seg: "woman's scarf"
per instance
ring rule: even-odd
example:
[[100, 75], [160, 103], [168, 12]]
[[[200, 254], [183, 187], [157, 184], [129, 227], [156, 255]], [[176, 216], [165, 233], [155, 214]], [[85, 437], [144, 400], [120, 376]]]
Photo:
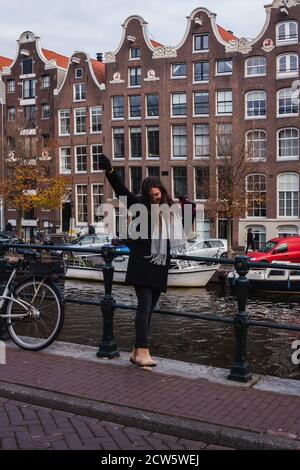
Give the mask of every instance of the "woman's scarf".
[[173, 208], [168, 210], [166, 215], [161, 210], [160, 212], [161, 206], [157, 205], [152, 205], [151, 218], [152, 228], [154, 226], [151, 237], [151, 256], [145, 256], [145, 258], [149, 258], [149, 262], [159, 265], [166, 265], [168, 252], [168, 239], [170, 243], [170, 253], [173, 254], [184, 252], [188, 247], [186, 235], [183, 228], [181, 216]]

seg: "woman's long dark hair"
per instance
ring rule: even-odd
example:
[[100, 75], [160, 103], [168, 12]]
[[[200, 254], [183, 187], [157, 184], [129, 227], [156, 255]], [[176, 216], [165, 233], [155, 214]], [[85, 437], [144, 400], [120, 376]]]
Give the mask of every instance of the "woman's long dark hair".
[[171, 197], [168, 193], [166, 189], [163, 185], [159, 178], [155, 177], [147, 177], [143, 180], [141, 188], [141, 202], [145, 203], [149, 208], [151, 205], [150, 190], [153, 188], [158, 188], [160, 191], [162, 196], [161, 200], [161, 204], [166, 204], [172, 207], [173, 201]]

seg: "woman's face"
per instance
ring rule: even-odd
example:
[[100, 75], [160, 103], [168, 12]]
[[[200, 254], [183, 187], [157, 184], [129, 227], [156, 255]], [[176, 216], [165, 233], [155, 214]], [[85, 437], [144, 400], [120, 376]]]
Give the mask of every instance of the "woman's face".
[[152, 204], [159, 204], [161, 200], [162, 196], [160, 189], [153, 187], [155, 188], [151, 188], [149, 192], [150, 199]]

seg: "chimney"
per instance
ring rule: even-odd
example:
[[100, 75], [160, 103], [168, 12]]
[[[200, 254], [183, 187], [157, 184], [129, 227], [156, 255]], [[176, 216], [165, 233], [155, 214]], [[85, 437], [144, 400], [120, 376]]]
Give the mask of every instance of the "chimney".
[[103, 60], [103, 54], [101, 53], [97, 53], [96, 56], [98, 62], [102, 62]]

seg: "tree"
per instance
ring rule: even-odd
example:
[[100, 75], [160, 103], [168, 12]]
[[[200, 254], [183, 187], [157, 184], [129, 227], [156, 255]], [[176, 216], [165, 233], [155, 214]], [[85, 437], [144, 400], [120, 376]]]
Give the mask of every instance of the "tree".
[[246, 188], [247, 177], [254, 173], [260, 173], [262, 169], [262, 164], [265, 160], [265, 149], [257, 146], [255, 140], [249, 140], [247, 143], [235, 141], [232, 135], [232, 128], [230, 124], [220, 124], [218, 129], [217, 138], [217, 162], [215, 166], [215, 172], [206, 183], [209, 188], [209, 195], [207, 200], [206, 209], [211, 218], [222, 218], [226, 220], [227, 232], [228, 256], [232, 256], [232, 233], [233, 221], [245, 216], [250, 207], [259, 207], [265, 205], [265, 193], [254, 181], [254, 189], [251, 194], [251, 200], [247, 197]]
[[56, 143], [47, 139], [38, 138], [31, 131], [32, 127], [32, 117], [29, 119], [19, 119], [13, 123], [10, 130], [10, 134], [5, 142], [3, 155], [2, 176], [0, 186], [0, 196], [2, 197], [5, 208], [10, 207], [15, 209], [17, 213], [16, 220], [16, 228], [18, 236], [21, 236], [21, 225], [25, 212], [37, 208], [52, 209], [56, 209], [60, 207], [63, 198], [67, 192], [68, 178], [63, 176], [56, 176], [53, 171], [55, 167], [52, 158], [55, 154]]

